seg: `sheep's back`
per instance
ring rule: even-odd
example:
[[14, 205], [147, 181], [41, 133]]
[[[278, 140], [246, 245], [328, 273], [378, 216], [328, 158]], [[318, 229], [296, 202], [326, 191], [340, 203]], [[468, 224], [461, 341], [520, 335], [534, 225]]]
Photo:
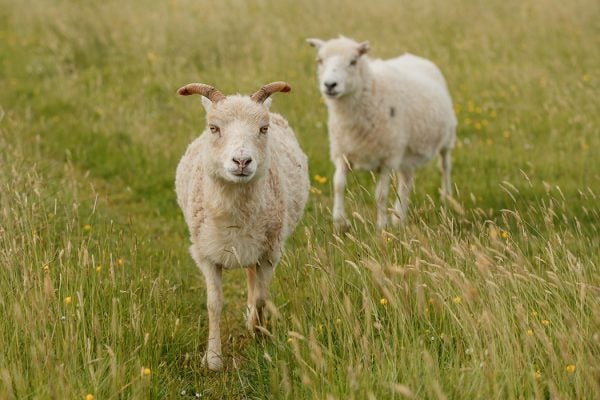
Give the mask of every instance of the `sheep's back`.
[[423, 78], [430, 79], [446, 88], [447, 86], [444, 76], [438, 67], [432, 62], [426, 59], [409, 53], [406, 53], [401, 56], [391, 59], [383, 61], [381, 62], [387, 67], [391, 67], [397, 70], [398, 73], [413, 76], [417, 76]]
[[398, 122], [400, 126], [399, 132], [406, 136], [407, 156], [411, 155], [416, 166], [428, 161], [437, 153], [441, 147], [450, 145], [453, 141], [454, 130], [456, 123], [451, 98], [441, 71], [430, 61], [410, 54], [406, 54], [398, 58], [374, 63], [374, 73], [377, 84], [383, 93], [384, 101], [389, 103], [400, 102], [398, 109]]

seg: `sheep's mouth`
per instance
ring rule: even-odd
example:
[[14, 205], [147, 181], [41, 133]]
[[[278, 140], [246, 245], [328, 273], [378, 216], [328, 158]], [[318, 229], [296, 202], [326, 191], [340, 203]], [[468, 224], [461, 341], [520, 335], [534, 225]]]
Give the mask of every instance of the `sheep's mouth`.
[[233, 173], [231, 174], [237, 177], [247, 177], [252, 175], [252, 173], [247, 171], [242, 170], [242, 171], [231, 172]]
[[231, 171], [229, 177], [230, 175], [230, 180], [234, 182], [241, 183], [250, 181], [254, 177], [254, 173], [253, 172], [245, 171]]
[[329, 98], [336, 98], [340, 96], [341, 92], [335, 91], [325, 91], [324, 94]]

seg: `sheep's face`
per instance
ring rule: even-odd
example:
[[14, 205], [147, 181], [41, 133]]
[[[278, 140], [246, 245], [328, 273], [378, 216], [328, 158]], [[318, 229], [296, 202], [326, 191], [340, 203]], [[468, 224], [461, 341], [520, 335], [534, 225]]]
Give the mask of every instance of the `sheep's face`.
[[309, 44], [318, 49], [317, 61], [318, 67], [319, 86], [321, 91], [326, 98], [332, 99], [336, 99], [355, 92], [359, 90], [362, 86], [361, 72], [365, 67], [365, 60], [362, 56], [368, 52], [369, 47], [367, 42], [359, 43], [347, 38], [341, 37], [340, 38], [324, 41], [317, 39], [308, 39]]
[[256, 102], [247, 97], [239, 96], [230, 96], [221, 101], [214, 103], [203, 97], [203, 103], [207, 111], [207, 130], [206, 135], [210, 135], [210, 141], [211, 145], [208, 151], [209, 162], [212, 175], [219, 178], [232, 183], [244, 183], [249, 182], [265, 173], [269, 168], [268, 145], [269, 114], [268, 107], [270, 103], [269, 99], [262, 104]]

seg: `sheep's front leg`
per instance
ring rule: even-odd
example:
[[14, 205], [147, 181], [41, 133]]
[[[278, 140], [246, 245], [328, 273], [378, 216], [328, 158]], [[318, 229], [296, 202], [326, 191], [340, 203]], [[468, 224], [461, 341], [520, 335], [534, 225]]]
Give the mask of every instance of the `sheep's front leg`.
[[222, 356], [220, 330], [220, 320], [223, 302], [222, 283], [222, 268], [203, 259], [199, 264], [199, 266], [205, 277], [207, 292], [207, 304], [209, 323], [208, 343], [207, 350], [202, 360], [202, 365], [207, 366], [210, 370], [217, 371], [221, 370], [223, 365], [222, 360]]
[[388, 214], [387, 209], [388, 196], [390, 183], [391, 180], [390, 175], [390, 170], [387, 168], [382, 168], [379, 177], [376, 187], [377, 220], [377, 228], [380, 232], [385, 229], [387, 225]]
[[254, 291], [254, 302], [252, 311], [249, 315], [247, 323], [248, 329], [252, 331], [258, 331], [257, 326], [264, 326], [265, 321], [264, 318], [264, 309], [268, 296], [268, 288], [274, 274], [274, 271], [277, 260], [262, 258], [256, 267], [256, 277]]
[[247, 278], [247, 288], [248, 292], [247, 299], [247, 308], [246, 315], [247, 329], [252, 332], [257, 321], [256, 309], [255, 304], [255, 298], [256, 276], [257, 273], [256, 264], [246, 268]]
[[336, 170], [334, 176], [334, 195], [333, 218], [335, 228], [341, 231], [347, 230], [348, 222], [345, 215], [344, 202], [344, 197], [346, 184], [346, 180], [349, 169], [347, 163], [344, 159], [338, 159], [335, 163]]
[[412, 189], [413, 181], [413, 171], [409, 169], [402, 169], [396, 174], [397, 178], [397, 198], [394, 207], [394, 212], [392, 218], [393, 225], [403, 225], [406, 220], [407, 212], [409, 203], [410, 193]]

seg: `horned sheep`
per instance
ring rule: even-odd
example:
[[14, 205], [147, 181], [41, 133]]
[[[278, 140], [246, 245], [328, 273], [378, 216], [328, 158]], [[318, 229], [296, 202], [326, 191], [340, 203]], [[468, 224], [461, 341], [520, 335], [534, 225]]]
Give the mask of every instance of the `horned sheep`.
[[300, 148], [293, 131], [283, 117], [268, 110], [271, 93], [289, 91], [290, 87], [285, 82], [275, 82], [264, 86], [250, 97], [238, 95], [226, 96], [211, 86], [203, 84], [189, 84], [177, 90], [180, 95], [200, 94], [207, 113], [207, 126], [202, 135], [192, 142], [177, 167], [176, 178], [177, 200], [188, 226], [191, 242], [190, 253], [206, 279], [209, 324], [208, 345], [202, 363], [212, 370], [220, 370], [223, 366], [220, 333], [220, 319], [223, 301], [222, 282], [222, 270], [243, 267], [247, 270], [248, 298], [247, 328], [251, 330], [261, 329], [268, 287], [282, 253], [284, 242], [293, 231], [301, 216], [308, 196], [309, 183], [306, 157]]
[[344, 195], [347, 173], [354, 170], [378, 171], [379, 176], [376, 188], [377, 218], [377, 228], [381, 230], [386, 227], [388, 218], [387, 209], [388, 194], [393, 172], [396, 176], [398, 194], [392, 217], [394, 224], [404, 223], [415, 170], [430, 161], [436, 154], [440, 155], [440, 164], [443, 175], [442, 184], [442, 196], [451, 196], [451, 152], [454, 145], [456, 122], [451, 99], [444, 77], [438, 68], [429, 60], [409, 54], [387, 60], [369, 59], [366, 55], [369, 50], [368, 42], [358, 43], [343, 36], [332, 40], [307, 39], [308, 43], [318, 49], [318, 69], [319, 85], [329, 112], [328, 122], [331, 159], [335, 166], [333, 219], [336, 226], [346, 228], [348, 224], [344, 208]]

